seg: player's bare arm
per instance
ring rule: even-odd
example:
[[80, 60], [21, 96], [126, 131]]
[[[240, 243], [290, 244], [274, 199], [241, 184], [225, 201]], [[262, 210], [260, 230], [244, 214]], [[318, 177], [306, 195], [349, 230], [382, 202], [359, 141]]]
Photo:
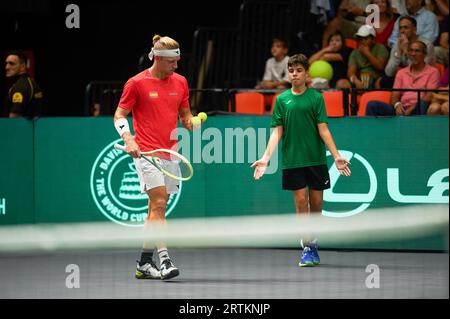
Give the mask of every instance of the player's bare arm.
[[127, 117], [130, 111], [119, 106], [116, 110], [114, 117], [114, 123], [116, 128], [124, 141], [126, 145], [126, 152], [133, 157], [140, 157], [140, 151], [139, 147], [135, 141], [129, 130], [127, 119]]
[[255, 168], [254, 175], [255, 180], [260, 179], [264, 173], [268, 165], [271, 156], [277, 147], [280, 140], [283, 135], [284, 130], [283, 126], [278, 126], [274, 128], [274, 129], [271, 135], [265, 152], [261, 159], [258, 160], [251, 165], [251, 168]]
[[183, 127], [191, 131], [193, 130], [193, 126], [192, 121], [193, 116], [190, 110], [190, 108], [183, 108], [183, 107], [179, 109], [179, 115], [180, 121]]
[[337, 149], [333, 139], [330, 131], [329, 131], [327, 123], [319, 123], [318, 126], [319, 134], [325, 144], [332, 155], [334, 159], [336, 165], [341, 175], [350, 176], [352, 171], [348, 168], [348, 164], [351, 164], [346, 159], [342, 158]]

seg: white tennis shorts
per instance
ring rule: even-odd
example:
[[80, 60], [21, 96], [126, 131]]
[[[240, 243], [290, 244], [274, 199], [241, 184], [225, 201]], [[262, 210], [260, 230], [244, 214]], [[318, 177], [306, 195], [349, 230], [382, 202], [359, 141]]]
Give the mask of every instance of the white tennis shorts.
[[[175, 179], [169, 177], [164, 174], [153, 165], [149, 163], [142, 158], [134, 158], [135, 165], [138, 176], [140, 181], [141, 193], [146, 193], [146, 191], [157, 187], [165, 186], [166, 188], [167, 194], [174, 194], [178, 193], [179, 189], [179, 181]], [[175, 175], [177, 175], [179, 171], [179, 164], [176, 162], [162, 159], [161, 162], [162, 167], [169, 172]]]

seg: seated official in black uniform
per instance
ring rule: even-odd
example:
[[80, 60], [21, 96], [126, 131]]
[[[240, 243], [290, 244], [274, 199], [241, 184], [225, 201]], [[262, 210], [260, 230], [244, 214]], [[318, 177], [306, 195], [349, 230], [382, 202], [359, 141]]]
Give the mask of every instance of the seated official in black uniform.
[[5, 69], [7, 78], [12, 78], [13, 83], [8, 92], [6, 100], [6, 109], [10, 117], [24, 117], [31, 119], [41, 115], [43, 95], [41, 90], [35, 80], [30, 77], [27, 73], [27, 58], [25, 54], [21, 52], [12, 52], [7, 56]]

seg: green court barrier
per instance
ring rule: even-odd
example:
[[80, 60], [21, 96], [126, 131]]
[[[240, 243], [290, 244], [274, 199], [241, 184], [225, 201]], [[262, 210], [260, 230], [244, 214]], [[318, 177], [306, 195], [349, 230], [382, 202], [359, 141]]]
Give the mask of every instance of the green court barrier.
[[[114, 143], [120, 142], [110, 117], [94, 118], [43, 118], [33, 122], [23, 120], [0, 119], [0, 142], [2, 155], [0, 159], [0, 224], [85, 222], [108, 220], [125, 226], [141, 226], [147, 212], [147, 197], [140, 194], [136, 171], [131, 158], [124, 153], [113, 149]], [[419, 117], [363, 118], [350, 117], [329, 119], [329, 126], [341, 154], [351, 161], [352, 176], [348, 178], [339, 176], [333, 166], [332, 157], [328, 156], [332, 189], [324, 192], [324, 216], [348, 218], [354, 215], [370, 213], [370, 208], [395, 207], [406, 205], [425, 204], [448, 203], [449, 182], [448, 159], [448, 117]], [[180, 152], [191, 160], [195, 173], [190, 181], [182, 183], [179, 194], [170, 196], [167, 213], [168, 218], [226, 216], [295, 213], [292, 193], [281, 190], [281, 170], [280, 153], [274, 157], [265, 176], [259, 181], [254, 181], [250, 164], [263, 153], [270, 134], [270, 118], [266, 116], [211, 116], [201, 130], [191, 133], [180, 128], [178, 134]], [[443, 230], [435, 235], [412, 242], [386, 243], [375, 242], [371, 245], [353, 245], [349, 248], [429, 249], [438, 250], [446, 249], [447, 232]]]
[[16, 119], [0, 119], [0, 225], [10, 224], [35, 223], [34, 188], [34, 131], [33, 122], [18, 118]]

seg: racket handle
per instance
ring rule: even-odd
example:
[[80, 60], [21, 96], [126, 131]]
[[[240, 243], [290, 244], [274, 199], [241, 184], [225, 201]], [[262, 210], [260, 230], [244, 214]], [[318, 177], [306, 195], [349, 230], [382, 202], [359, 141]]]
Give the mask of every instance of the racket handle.
[[115, 144], [114, 147], [116, 150], [126, 151], [126, 147], [123, 145], [119, 144]]

